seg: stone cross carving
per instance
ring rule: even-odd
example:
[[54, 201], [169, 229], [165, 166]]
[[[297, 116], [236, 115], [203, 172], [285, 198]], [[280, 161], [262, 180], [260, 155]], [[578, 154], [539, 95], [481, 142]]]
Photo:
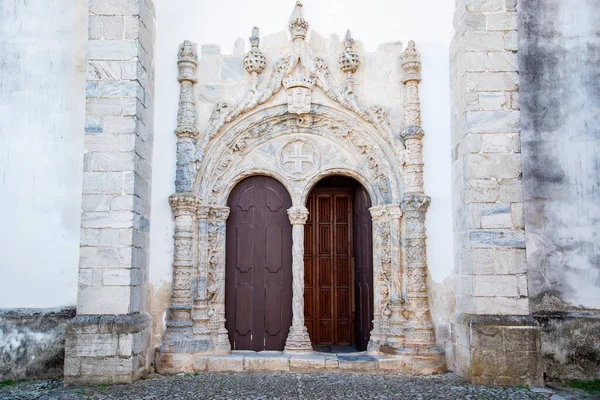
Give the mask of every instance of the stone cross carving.
[[309, 142], [298, 140], [291, 142], [284, 146], [281, 152], [281, 164], [284, 170], [291, 176], [296, 179], [300, 179], [313, 171], [316, 167], [316, 153], [313, 147]]

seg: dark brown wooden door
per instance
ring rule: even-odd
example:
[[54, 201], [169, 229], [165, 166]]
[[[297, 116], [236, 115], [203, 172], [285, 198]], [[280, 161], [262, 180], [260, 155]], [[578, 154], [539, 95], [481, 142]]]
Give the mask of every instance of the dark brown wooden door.
[[374, 312], [373, 295], [373, 270], [372, 239], [372, 221], [369, 209], [371, 206], [370, 198], [364, 187], [360, 186], [355, 190], [353, 220], [354, 231], [355, 279], [356, 311], [356, 346], [358, 350], [362, 351], [366, 350], [370, 337]]
[[260, 351], [265, 350], [283, 350], [292, 320], [292, 227], [286, 211], [291, 207], [291, 198], [282, 184], [271, 178], [263, 176], [256, 176], [244, 180], [235, 187], [230, 196], [228, 204], [231, 210], [227, 223], [226, 240], [226, 324], [232, 349]]
[[352, 255], [353, 251], [352, 238], [352, 191], [348, 189], [313, 189], [306, 204], [310, 213], [305, 229], [305, 320], [313, 345], [354, 345], [354, 322], [352, 292]]

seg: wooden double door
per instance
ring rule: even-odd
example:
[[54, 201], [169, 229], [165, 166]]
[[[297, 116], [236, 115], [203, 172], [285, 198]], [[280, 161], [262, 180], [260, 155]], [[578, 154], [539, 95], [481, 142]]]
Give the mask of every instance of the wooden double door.
[[359, 350], [366, 350], [372, 325], [373, 313], [372, 236], [369, 195], [359, 184], [345, 183], [336, 188], [314, 188], [307, 201], [309, 216], [305, 229], [305, 287], [304, 291], [305, 309], [305, 322], [313, 345], [324, 346], [330, 345], [355, 346]]
[[256, 176], [244, 180], [235, 187], [229, 198], [230, 215], [227, 221], [226, 232], [226, 290], [225, 294], [226, 316], [226, 325], [232, 349], [260, 351], [265, 350], [283, 350], [292, 320], [292, 228], [287, 212], [292, 204], [290, 196], [282, 184], [271, 178], [263, 176]]

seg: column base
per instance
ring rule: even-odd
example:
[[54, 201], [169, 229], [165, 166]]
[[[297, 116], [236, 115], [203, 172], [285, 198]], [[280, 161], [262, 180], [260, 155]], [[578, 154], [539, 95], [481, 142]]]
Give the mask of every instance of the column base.
[[129, 314], [125, 315], [78, 315], [68, 323], [65, 350], [64, 381], [66, 385], [88, 385], [126, 383], [130, 383], [144, 376], [148, 371], [150, 358], [148, 351], [150, 340], [151, 317], [147, 314]]
[[520, 315], [511, 316], [507, 315], [486, 315], [456, 314], [452, 321], [452, 334], [455, 362], [455, 372], [473, 384], [484, 385], [526, 385], [539, 386], [543, 385], [543, 373], [542, 356], [539, 324], [533, 317]]
[[313, 351], [311, 342], [306, 326], [296, 327], [292, 326], [288, 335], [284, 351], [287, 353], [308, 353]]

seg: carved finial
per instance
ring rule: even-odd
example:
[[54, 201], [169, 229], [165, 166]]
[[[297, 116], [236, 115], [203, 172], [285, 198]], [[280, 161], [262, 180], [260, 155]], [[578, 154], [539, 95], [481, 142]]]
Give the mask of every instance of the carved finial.
[[350, 30], [347, 30], [343, 43], [344, 49], [341, 54], [339, 60], [340, 69], [345, 73], [351, 74], [355, 73], [360, 65], [360, 58], [358, 54], [353, 50], [355, 42], [351, 35]]
[[289, 27], [292, 36], [292, 40], [300, 39], [303, 40], [305, 39], [308, 31], [309, 26], [308, 22], [304, 18], [302, 12], [302, 3], [298, 0], [295, 7], [293, 12], [290, 18]]
[[266, 66], [266, 59], [264, 55], [260, 52], [259, 47], [260, 42], [259, 35], [259, 27], [254, 27], [252, 31], [252, 35], [249, 39], [251, 45], [251, 49], [248, 53], [244, 59], [244, 67], [248, 73], [254, 76], [263, 72]]
[[420, 55], [416, 49], [415, 42], [411, 40], [408, 44], [407, 48], [403, 55], [402, 67], [404, 72], [403, 82], [412, 81], [410, 80], [421, 81], [421, 62]]
[[179, 47], [178, 58], [179, 77], [178, 78], [180, 82], [185, 80], [190, 81], [196, 83], [196, 77], [197, 55], [196, 46], [186, 39]]

